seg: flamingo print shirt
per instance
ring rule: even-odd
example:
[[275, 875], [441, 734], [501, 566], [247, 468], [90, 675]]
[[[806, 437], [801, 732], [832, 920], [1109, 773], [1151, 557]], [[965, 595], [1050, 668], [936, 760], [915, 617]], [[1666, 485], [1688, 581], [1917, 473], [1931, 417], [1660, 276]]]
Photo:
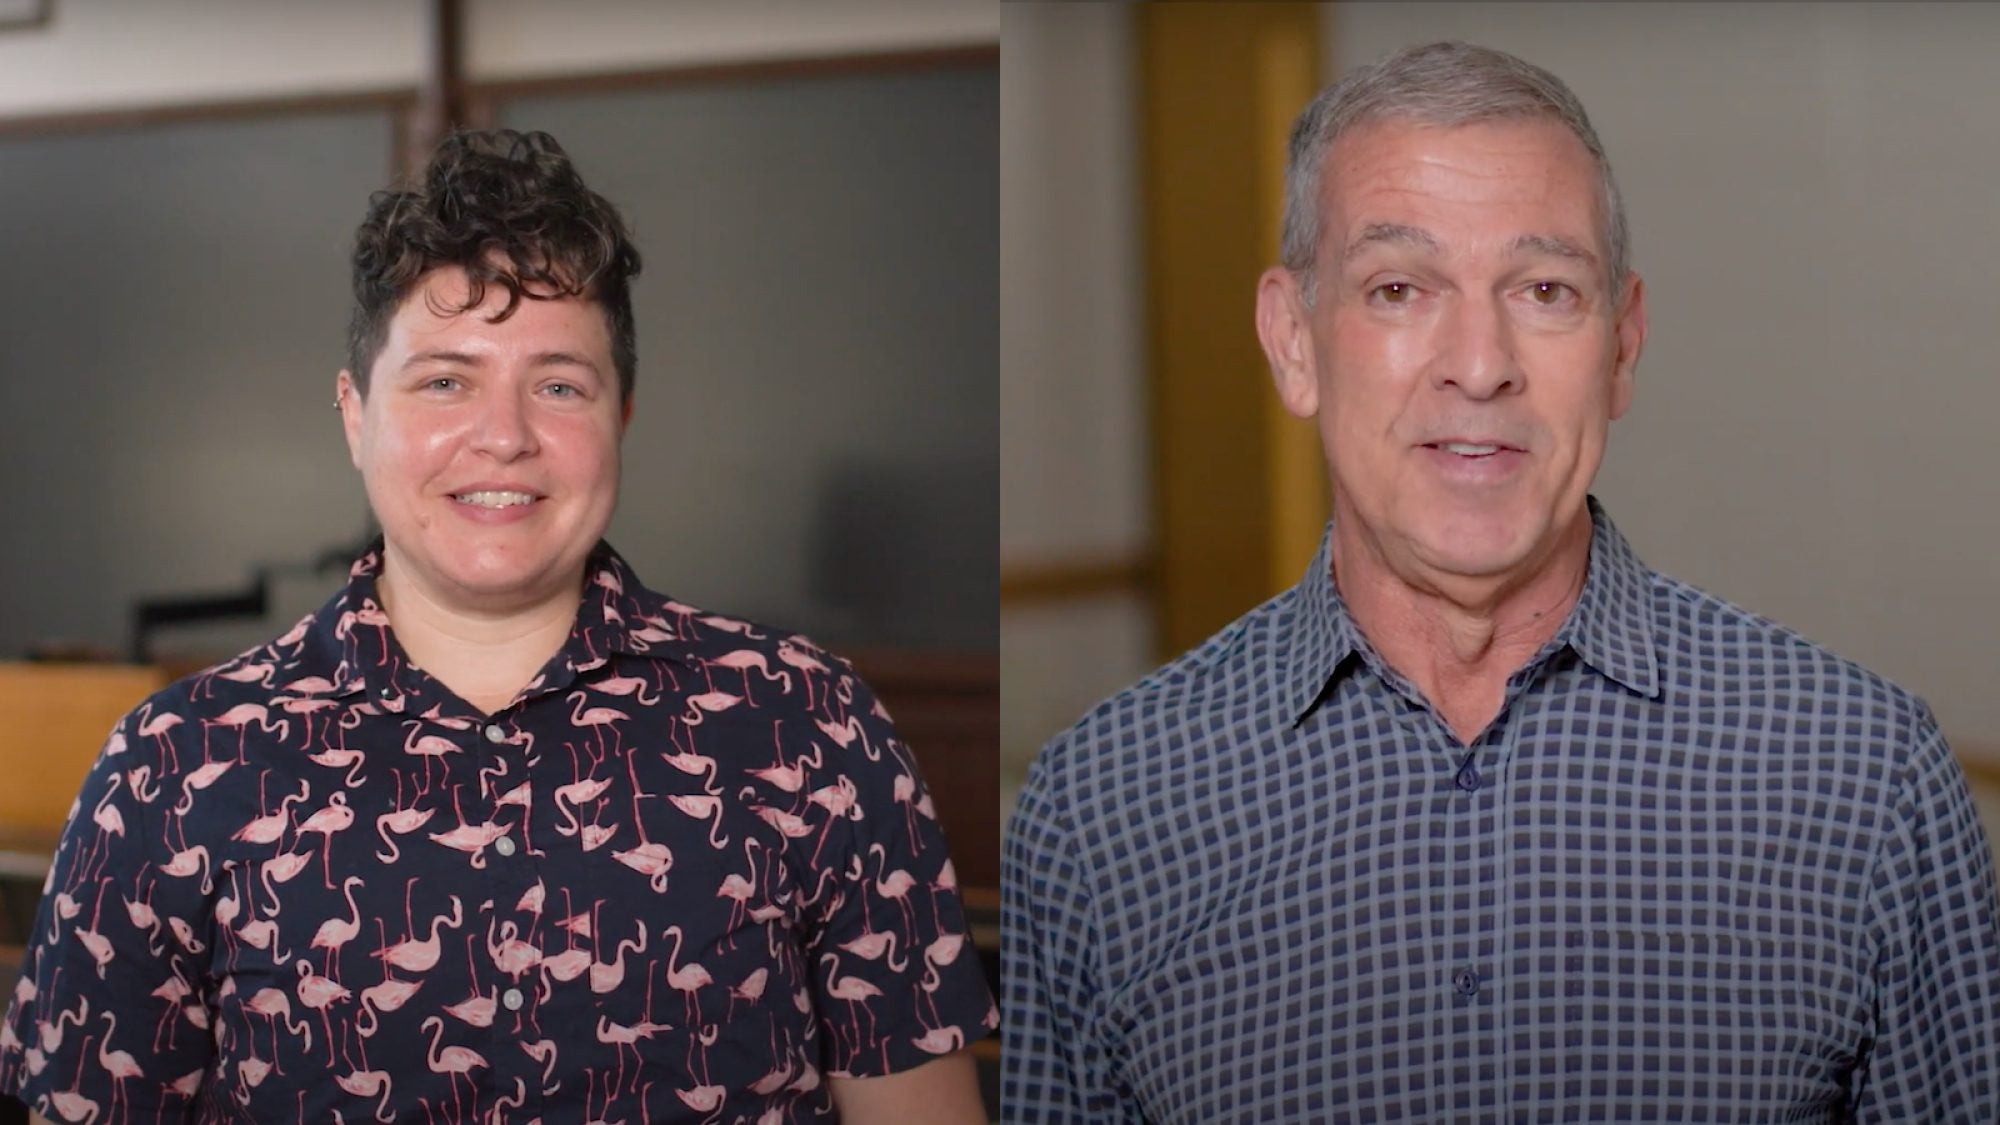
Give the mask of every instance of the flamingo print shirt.
[[1922, 701], [1788, 631], [1644, 566], [1595, 502], [1586, 588], [1554, 639], [1509, 678], [1500, 715], [1468, 746], [1367, 641], [1342, 606], [1325, 544], [1301, 583], [1099, 708], [1043, 749], [1020, 799], [1003, 851], [1003, 1118], [1010, 1123], [1456, 1122], [1844, 1122], [1991, 1125], [2000, 1121], [2000, 916], [1992, 859], [1962, 774]]
[[120, 722], [88, 777], [60, 844], [0, 1044], [0, 1084], [54, 1120], [306, 1122], [781, 1122], [832, 1116], [828, 1076], [873, 1076], [913, 1067], [987, 1032], [998, 1017], [968, 939], [952, 867], [924, 785], [884, 711], [847, 663], [802, 639], [683, 605], [646, 590], [606, 544], [593, 553], [579, 618], [565, 647], [505, 709], [485, 716], [408, 662], [375, 598], [379, 542], [332, 601], [276, 641], [161, 691]]

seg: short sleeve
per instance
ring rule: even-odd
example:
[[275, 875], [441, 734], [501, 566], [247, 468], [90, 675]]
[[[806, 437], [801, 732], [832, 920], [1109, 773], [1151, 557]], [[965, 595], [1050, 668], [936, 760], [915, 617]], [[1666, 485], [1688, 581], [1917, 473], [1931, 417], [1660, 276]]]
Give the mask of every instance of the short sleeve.
[[2000, 913], [1992, 858], [1963, 775], [1929, 717], [1906, 783], [1899, 789], [1872, 876], [1870, 908], [1877, 953], [1874, 1039], [1855, 1081], [1854, 1121], [1863, 1122], [1947, 1122], [1985, 1125], [2000, 1120]]
[[1107, 1050], [1094, 1031], [1102, 946], [1084, 855], [1068, 817], [1056, 762], [1061, 744], [1046, 748], [1033, 765], [1005, 836], [1002, 872], [1002, 978], [1003, 1000], [1002, 1118], [1009, 1122], [1092, 1123], [1139, 1119], [1115, 1080]]
[[173, 861], [166, 816], [155, 806], [174, 798], [160, 786], [157, 740], [136, 736], [130, 715], [113, 732], [87, 776], [60, 840], [0, 1041], [0, 1086], [55, 1122], [91, 1119], [180, 1120], [212, 1059], [203, 950], [209, 858], [198, 851]]
[[812, 776], [808, 798], [816, 818], [825, 818], [824, 842], [802, 837], [815, 929], [808, 941], [817, 993], [814, 1002], [830, 1075], [866, 1078], [905, 1070], [961, 1048], [990, 1031], [999, 1018], [967, 926], [956, 878], [928, 791], [907, 748], [898, 740], [887, 712], [845, 661], [840, 661], [840, 678], [828, 702], [831, 720], [815, 720], [814, 739], [824, 766]]

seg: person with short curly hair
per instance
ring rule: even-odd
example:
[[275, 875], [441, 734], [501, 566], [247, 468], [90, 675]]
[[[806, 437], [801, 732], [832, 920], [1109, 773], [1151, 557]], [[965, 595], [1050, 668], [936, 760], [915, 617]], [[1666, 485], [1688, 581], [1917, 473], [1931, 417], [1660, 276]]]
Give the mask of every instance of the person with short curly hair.
[[698, 609], [649, 590], [603, 538], [616, 502], [636, 365], [629, 283], [641, 264], [616, 208], [588, 188], [552, 137], [501, 131], [448, 137], [416, 184], [375, 194], [356, 238], [349, 357], [334, 386], [343, 433], [382, 531], [332, 600], [277, 639], [156, 693], [120, 723], [87, 779], [61, 844], [0, 1046], [0, 1086], [61, 1120], [447, 1121], [984, 1121], [967, 1045], [997, 1023], [930, 798], [886, 711], [845, 660], [790, 632]]

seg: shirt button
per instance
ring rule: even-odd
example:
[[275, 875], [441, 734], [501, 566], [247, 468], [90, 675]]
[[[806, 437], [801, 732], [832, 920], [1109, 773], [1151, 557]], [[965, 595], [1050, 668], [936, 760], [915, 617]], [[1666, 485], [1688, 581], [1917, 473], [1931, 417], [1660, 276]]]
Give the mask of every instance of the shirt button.
[[393, 697], [395, 693], [393, 686], [384, 686], [378, 689], [378, 696], [385, 699]]
[[1456, 775], [1456, 783], [1458, 787], [1467, 792], [1475, 791], [1480, 787], [1482, 779], [1477, 769], [1472, 764], [1468, 763]]
[[499, 725], [493, 724], [485, 727], [484, 734], [489, 742], [500, 743], [506, 741], [506, 733]]
[[512, 856], [516, 850], [516, 846], [511, 837], [503, 836], [495, 840], [494, 845], [496, 851], [503, 857]]
[[508, 988], [501, 997], [502, 1003], [508, 1011], [517, 1011], [523, 1006], [524, 996], [518, 988]]
[[1461, 994], [1469, 997], [1475, 995], [1479, 990], [1482, 982], [1480, 976], [1471, 969], [1462, 969], [1455, 975], [1454, 982], [1457, 991]]

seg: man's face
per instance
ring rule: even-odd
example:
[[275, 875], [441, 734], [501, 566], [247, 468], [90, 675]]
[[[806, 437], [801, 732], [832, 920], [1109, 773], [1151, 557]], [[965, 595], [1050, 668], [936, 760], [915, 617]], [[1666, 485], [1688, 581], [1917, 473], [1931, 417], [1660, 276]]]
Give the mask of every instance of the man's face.
[[1259, 295], [1259, 323], [1285, 404], [1300, 417], [1316, 414], [1332, 477], [1337, 518], [1363, 536], [1398, 573], [1501, 580], [1537, 566], [1584, 517], [1587, 490], [1602, 457], [1608, 423], [1626, 410], [1644, 327], [1643, 295], [1635, 276], [1618, 292], [1608, 285], [1595, 167], [1585, 147], [1559, 123], [1530, 119], [1441, 129], [1386, 121], [1343, 136], [1326, 156], [1316, 304], [1306, 308], [1288, 272], [1267, 274]]
[[583, 299], [522, 300], [505, 321], [488, 319], [507, 299], [503, 287], [489, 285], [481, 306], [452, 316], [435, 311], [457, 307], [469, 292], [463, 271], [453, 267], [428, 274], [392, 317], [384, 346], [374, 362], [365, 403], [344, 371], [338, 385], [347, 442], [387, 541], [387, 574], [457, 608], [492, 612], [520, 608], [561, 593], [567, 583], [580, 583], [584, 559], [610, 522], [618, 493], [620, 443], [629, 409], [621, 400], [604, 313]]

